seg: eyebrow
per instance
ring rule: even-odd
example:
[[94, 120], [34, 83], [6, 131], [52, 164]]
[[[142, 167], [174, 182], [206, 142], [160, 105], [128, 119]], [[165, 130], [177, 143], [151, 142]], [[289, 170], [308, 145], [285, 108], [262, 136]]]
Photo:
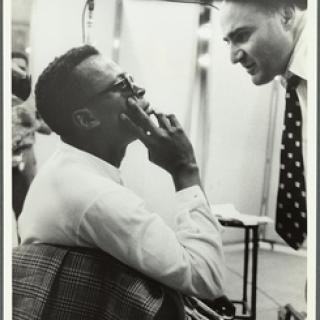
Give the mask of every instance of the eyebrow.
[[128, 74], [125, 72], [121, 72], [123, 73], [118, 74], [116, 78], [118, 79], [119, 78], [124, 78], [125, 74], [126, 75]]
[[116, 84], [117, 84], [118, 81], [123, 79], [126, 74], [126, 72], [123, 72], [119, 74], [116, 77], [115, 81], [113, 81], [113, 83], [100, 91], [95, 94], [95, 96], [99, 96], [107, 92], [109, 92], [112, 87]]
[[223, 38], [224, 41], [228, 41], [233, 39], [239, 32], [244, 31], [250, 28], [246, 26], [247, 27], [241, 27], [237, 28], [229, 33], [228, 35]]

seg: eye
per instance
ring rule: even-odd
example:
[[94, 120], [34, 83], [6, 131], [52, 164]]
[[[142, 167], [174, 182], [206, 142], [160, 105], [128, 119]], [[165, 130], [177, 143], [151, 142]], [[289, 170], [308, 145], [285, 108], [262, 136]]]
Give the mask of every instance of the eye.
[[112, 89], [115, 90], [121, 91], [125, 91], [129, 89], [128, 83], [126, 79], [123, 79], [117, 82], [117, 83], [113, 85]]
[[248, 31], [244, 31], [240, 32], [235, 36], [234, 41], [236, 43], [242, 43], [246, 42], [249, 38], [250, 34]]

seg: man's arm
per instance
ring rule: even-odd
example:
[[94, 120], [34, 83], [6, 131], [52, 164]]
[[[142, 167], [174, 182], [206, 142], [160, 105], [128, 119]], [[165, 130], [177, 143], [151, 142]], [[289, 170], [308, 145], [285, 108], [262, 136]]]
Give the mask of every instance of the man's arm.
[[82, 218], [79, 228], [80, 241], [81, 245], [87, 244], [96, 246], [107, 252], [124, 263], [150, 277], [186, 295], [193, 295], [201, 298], [212, 299], [222, 295], [224, 263], [219, 223], [212, 214], [202, 191], [198, 186], [186, 188], [176, 193], [176, 207], [171, 209], [177, 223], [172, 230], [159, 215], [147, 209], [144, 201], [128, 189], [120, 185], [114, 184], [114, 186], [102, 191], [88, 208]]
[[[154, 246], [154, 252], [161, 251], [166, 243], [169, 249], [162, 254], [158, 255], [160, 259], [159, 269], [149, 275], [159, 280], [160, 270], [166, 272], [168, 268], [179, 270], [179, 275], [174, 272], [163, 277], [162, 282], [179, 290], [200, 296], [209, 298], [221, 292], [224, 263], [219, 223], [213, 216], [207, 201], [202, 191], [198, 168], [191, 143], [174, 115], [155, 114], [158, 121], [158, 127], [139, 106], [139, 99], [128, 98], [128, 113], [121, 115], [121, 118], [138, 138], [142, 141], [149, 151], [149, 160], [164, 169], [171, 174], [177, 193], [178, 208], [175, 213], [177, 224], [175, 235], [169, 234], [163, 226], [159, 226], [158, 231], [154, 230], [153, 237], [166, 236], [163, 243], [155, 241], [160, 247]], [[172, 266], [164, 264], [169, 262], [163, 256], [175, 258], [171, 260]]]

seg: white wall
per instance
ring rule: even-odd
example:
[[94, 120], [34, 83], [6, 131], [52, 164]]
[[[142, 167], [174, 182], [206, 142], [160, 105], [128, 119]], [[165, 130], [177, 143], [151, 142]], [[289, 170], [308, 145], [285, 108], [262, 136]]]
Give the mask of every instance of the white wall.
[[[271, 86], [257, 87], [253, 86], [248, 75], [238, 66], [231, 66], [228, 52], [221, 39], [217, 21], [217, 15], [214, 11], [212, 42], [213, 64], [210, 70], [210, 82], [211, 133], [208, 139], [211, 149], [206, 188], [211, 203], [233, 203], [240, 211], [251, 214], [259, 214], [261, 203], [268, 123], [270, 106]], [[146, 96], [153, 106], [166, 112], [176, 113], [183, 125], [186, 120], [193, 82], [197, 27], [199, 10], [198, 6], [154, 1], [125, 0], [124, 4], [123, 29], [120, 53], [120, 64], [126, 70], [134, 75], [135, 79], [147, 89]], [[74, 0], [36, 0], [32, 23], [32, 34], [31, 39], [34, 75], [37, 76], [48, 62], [56, 55], [65, 51], [73, 46], [81, 44], [81, 13], [84, 1]], [[163, 171], [148, 163], [146, 151], [143, 146], [138, 142], [129, 147], [128, 155], [122, 167], [127, 184], [147, 200], [149, 206], [160, 213], [171, 224], [174, 192], [170, 177]], [[101, 51], [111, 56], [115, 0], [96, 0], [96, 8], [94, 14], [94, 42]], [[56, 137], [38, 137], [36, 148], [40, 166], [52, 151]], [[239, 239], [243, 235], [227, 230], [226, 241]]]
[[[257, 87], [252, 84], [249, 74], [239, 65], [232, 65], [229, 56], [229, 50], [225, 42], [223, 42], [220, 30], [218, 12], [213, 10], [213, 21], [214, 33], [212, 39], [212, 49], [211, 88], [212, 128], [210, 140], [211, 149], [211, 160], [209, 168], [206, 188], [210, 199], [214, 203], [233, 203], [239, 211], [248, 214], [259, 215], [262, 198], [262, 192], [266, 154], [267, 138], [271, 97], [271, 85]], [[228, 230], [225, 236], [228, 240], [235, 240], [239, 235], [233, 230]]]
[[[138, 82], [144, 85], [147, 91], [146, 96], [154, 107], [167, 113], [176, 113], [182, 124], [186, 121], [186, 107], [188, 103], [189, 93], [192, 88], [191, 79], [194, 71], [193, 64], [195, 53], [196, 40], [195, 36], [197, 27], [198, 11], [198, 6], [185, 6], [180, 4], [170, 3], [138, 1], [126, 1], [124, 7], [122, 43], [120, 59], [120, 63], [135, 76]], [[174, 204], [174, 190], [170, 176], [161, 169], [151, 164], [146, 160], [147, 156], [142, 157], [139, 152], [142, 146], [138, 143], [131, 148], [129, 156], [123, 164], [124, 173], [130, 186], [146, 199], [151, 208], [161, 213], [170, 224], [173, 217], [172, 212]], [[134, 165], [135, 171], [131, 170]]]

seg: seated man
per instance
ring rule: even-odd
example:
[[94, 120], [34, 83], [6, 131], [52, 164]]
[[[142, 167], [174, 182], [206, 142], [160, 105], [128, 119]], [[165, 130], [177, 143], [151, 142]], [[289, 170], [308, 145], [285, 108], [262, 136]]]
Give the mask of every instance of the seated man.
[[[150, 110], [148, 102], [144, 98], [145, 90], [137, 85], [121, 69], [118, 65], [102, 56], [96, 49], [90, 46], [83, 46], [69, 51], [52, 62], [41, 75], [36, 86], [36, 107], [45, 121], [62, 139], [58, 149], [38, 173], [29, 190], [18, 224], [22, 244], [39, 243], [98, 248], [145, 275], [186, 295], [207, 299], [214, 299], [222, 294], [224, 263], [219, 223], [213, 215], [200, 185], [199, 172], [191, 144], [174, 115], [156, 114], [158, 126], [149, 119]], [[139, 137], [148, 149], [150, 160], [170, 173], [176, 188], [177, 209], [173, 213], [176, 218], [175, 231], [166, 225], [159, 215], [146, 209], [144, 201], [123, 185], [118, 169], [125, 154], [127, 146]]]

